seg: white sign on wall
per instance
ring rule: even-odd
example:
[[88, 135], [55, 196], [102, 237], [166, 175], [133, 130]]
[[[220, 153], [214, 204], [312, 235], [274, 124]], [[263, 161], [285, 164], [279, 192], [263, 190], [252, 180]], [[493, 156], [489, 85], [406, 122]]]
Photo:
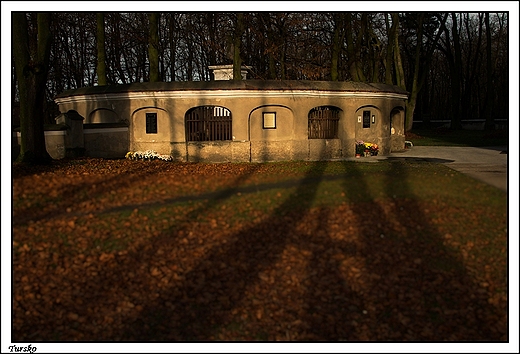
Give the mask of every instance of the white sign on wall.
[[276, 113], [272, 112], [264, 112], [263, 115], [263, 128], [266, 129], [276, 129]]

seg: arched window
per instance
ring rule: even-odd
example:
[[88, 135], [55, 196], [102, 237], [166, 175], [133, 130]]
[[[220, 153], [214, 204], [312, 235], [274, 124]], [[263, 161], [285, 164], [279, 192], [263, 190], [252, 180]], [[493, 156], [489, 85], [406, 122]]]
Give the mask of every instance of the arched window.
[[390, 116], [390, 125], [391, 135], [393, 135], [397, 133], [401, 134], [404, 130], [404, 109], [401, 107], [396, 107], [391, 111]]
[[186, 140], [189, 141], [215, 141], [232, 140], [232, 118], [231, 111], [225, 107], [215, 106], [200, 106], [188, 110], [185, 116]]
[[334, 139], [338, 138], [338, 126], [340, 109], [336, 107], [332, 106], [321, 106], [313, 108], [309, 113], [308, 118], [308, 139]]

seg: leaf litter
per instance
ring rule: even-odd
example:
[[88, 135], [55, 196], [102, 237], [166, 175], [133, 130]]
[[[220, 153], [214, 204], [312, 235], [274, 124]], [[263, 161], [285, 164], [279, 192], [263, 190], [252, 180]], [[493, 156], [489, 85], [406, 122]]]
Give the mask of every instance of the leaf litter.
[[[234, 192], [238, 187], [302, 178], [312, 164], [303, 162], [292, 169], [290, 164], [203, 164], [89, 159], [59, 163], [51, 168], [29, 171], [15, 166], [13, 184], [13, 341], [507, 341], [506, 231], [498, 224], [478, 226], [481, 214], [493, 220], [505, 219], [505, 211], [480, 205], [477, 214], [464, 214], [464, 206], [440, 197], [434, 201], [390, 195], [358, 202], [348, 201], [348, 177], [337, 194], [343, 202], [312, 204], [309, 197], [318, 192], [319, 180], [297, 190], [269, 190], [246, 194]], [[160, 203], [181, 196], [194, 196], [210, 192], [220, 193], [220, 197], [195, 201]]]

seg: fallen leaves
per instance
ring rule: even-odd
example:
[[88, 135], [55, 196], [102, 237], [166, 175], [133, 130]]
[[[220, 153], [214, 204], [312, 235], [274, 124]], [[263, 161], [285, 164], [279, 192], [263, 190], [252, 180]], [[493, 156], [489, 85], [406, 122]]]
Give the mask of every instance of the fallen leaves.
[[[13, 186], [13, 337], [18, 341], [34, 340], [61, 341], [163, 340], [168, 341], [242, 340], [353, 341], [418, 340], [507, 340], [505, 251], [500, 244], [505, 241], [505, 231], [491, 240], [472, 232], [470, 240], [461, 229], [446, 226], [458, 219], [463, 208], [439, 199], [433, 203], [401, 197], [387, 198], [351, 203], [344, 191], [326, 194], [342, 196], [341, 205], [310, 206], [308, 201], [279, 188], [271, 194], [236, 192], [236, 187], [301, 175], [283, 165], [225, 164], [215, 165], [85, 159], [76, 164], [65, 162], [54, 169], [15, 175]], [[227, 195], [194, 201], [174, 202], [180, 197], [228, 190]], [[481, 257], [489, 247], [498, 250], [490, 257]], [[293, 197], [296, 203], [286, 204]]]

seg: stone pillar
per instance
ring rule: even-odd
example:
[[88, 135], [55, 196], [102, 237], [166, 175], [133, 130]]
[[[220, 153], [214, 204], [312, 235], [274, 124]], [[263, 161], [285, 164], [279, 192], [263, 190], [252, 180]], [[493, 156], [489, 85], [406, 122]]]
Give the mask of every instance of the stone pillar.
[[65, 141], [65, 155], [68, 157], [72, 157], [83, 156], [85, 148], [84, 147], [83, 120], [85, 119], [76, 111], [74, 110], [70, 110], [66, 113], [63, 113], [55, 118], [57, 124], [65, 124], [67, 127], [67, 135]]

